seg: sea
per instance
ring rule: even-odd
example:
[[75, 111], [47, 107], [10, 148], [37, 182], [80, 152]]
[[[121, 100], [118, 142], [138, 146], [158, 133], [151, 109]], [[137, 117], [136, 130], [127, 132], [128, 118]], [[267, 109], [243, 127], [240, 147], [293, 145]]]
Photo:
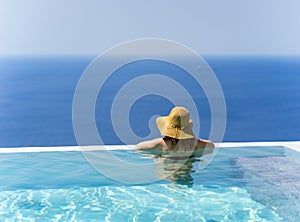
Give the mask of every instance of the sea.
[[[75, 146], [78, 144], [74, 132], [72, 118], [72, 109], [75, 90], [83, 73], [96, 56], [92, 55], [52, 56], [40, 55], [42, 56], [0, 56], [0, 148], [15, 147]], [[300, 141], [300, 56], [211, 56], [202, 56], [213, 71], [222, 89], [226, 105], [226, 125], [223, 142], [274, 141]], [[131, 80], [137, 77], [155, 73], [169, 77], [173, 79], [184, 86], [190, 94], [201, 118], [199, 137], [209, 139], [212, 119], [209, 100], [203, 90], [181, 69], [165, 62], [153, 60], [142, 60], [122, 67], [111, 74], [99, 92], [95, 105], [95, 122], [103, 143], [109, 145], [136, 144], [150, 133], [149, 121], [154, 121], [153, 115], [167, 115], [174, 105], [171, 101], [158, 94], [143, 95], [137, 99], [128, 112], [124, 110], [118, 110], [130, 124], [131, 129], [138, 137], [127, 138], [126, 142], [120, 139], [113, 125], [111, 111], [113, 102], [119, 90]], [[176, 87], [169, 90], [176, 96]], [[157, 129], [153, 137], [160, 136]], [[149, 81], [149, 85], [156, 83]]]

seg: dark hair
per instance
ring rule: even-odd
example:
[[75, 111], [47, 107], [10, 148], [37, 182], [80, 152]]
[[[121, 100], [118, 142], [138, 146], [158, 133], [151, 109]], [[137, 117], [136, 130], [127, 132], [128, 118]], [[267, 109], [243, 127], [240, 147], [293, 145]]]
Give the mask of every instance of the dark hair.
[[170, 140], [172, 144], [172, 147], [171, 147], [173, 150], [176, 146], [179, 140], [180, 139], [177, 139], [172, 137], [164, 136], [163, 139], [166, 140]]

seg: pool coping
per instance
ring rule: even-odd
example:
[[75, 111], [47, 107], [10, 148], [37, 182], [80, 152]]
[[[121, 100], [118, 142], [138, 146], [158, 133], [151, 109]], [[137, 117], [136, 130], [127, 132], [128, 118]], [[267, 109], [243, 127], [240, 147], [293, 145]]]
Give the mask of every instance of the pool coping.
[[[3, 153], [17, 153], [38, 152], [51, 152], [74, 151], [81, 151], [104, 150], [133, 150], [135, 145], [101, 145], [97, 146], [95, 145], [91, 145], [89, 146], [66, 146], [44, 147], [26, 147], [4, 148], [0, 148], [0, 154]], [[300, 141], [284, 141], [280, 142], [276, 141], [277, 142], [233, 142], [215, 143], [216, 147], [221, 148], [247, 147], [260, 146], [260, 147], [269, 146], [283, 146], [294, 150], [300, 152]]]

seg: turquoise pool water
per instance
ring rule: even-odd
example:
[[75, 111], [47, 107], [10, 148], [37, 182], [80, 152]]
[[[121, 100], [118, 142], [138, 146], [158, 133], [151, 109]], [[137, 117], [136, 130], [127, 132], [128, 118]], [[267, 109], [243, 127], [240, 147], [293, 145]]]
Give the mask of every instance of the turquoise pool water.
[[[0, 221], [19, 221], [145, 221], [296, 221], [300, 214], [300, 174], [298, 170], [300, 166], [300, 153], [281, 146], [259, 147], [221, 148], [212, 162], [204, 169], [199, 169], [199, 160], [188, 161], [171, 177], [160, 179], [176, 162], [156, 159], [139, 154], [132, 150], [114, 150], [110, 151], [119, 158], [128, 162], [153, 164], [153, 169], [146, 173], [157, 179], [155, 182], [146, 184], [125, 184], [108, 178], [100, 174], [86, 161], [81, 152], [39, 152], [17, 153], [0, 153]], [[103, 167], [111, 167], [108, 162], [103, 161]], [[130, 177], [136, 176], [128, 172], [120, 172], [126, 174]], [[101, 155], [101, 151], [95, 151]]]

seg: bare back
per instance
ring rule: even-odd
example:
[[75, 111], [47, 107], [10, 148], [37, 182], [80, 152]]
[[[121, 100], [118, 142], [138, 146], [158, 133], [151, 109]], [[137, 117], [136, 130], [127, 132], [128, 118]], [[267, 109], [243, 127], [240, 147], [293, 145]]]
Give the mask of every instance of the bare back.
[[196, 138], [188, 139], [184, 139], [180, 140], [167, 137], [163, 138], [161, 138], [153, 140], [140, 143], [136, 146], [136, 149], [153, 153], [166, 153], [178, 156], [190, 156], [192, 155], [201, 156], [203, 153], [205, 149], [205, 154], [212, 153], [214, 147], [213, 143], [207, 140], [198, 139]]

